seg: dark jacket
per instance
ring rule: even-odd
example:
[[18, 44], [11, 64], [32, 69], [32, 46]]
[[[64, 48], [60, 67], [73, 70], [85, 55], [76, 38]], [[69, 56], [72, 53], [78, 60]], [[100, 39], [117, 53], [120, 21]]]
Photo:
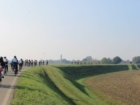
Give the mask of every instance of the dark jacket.
[[0, 64], [4, 69], [5, 65], [5, 64], [2, 57], [0, 57]]

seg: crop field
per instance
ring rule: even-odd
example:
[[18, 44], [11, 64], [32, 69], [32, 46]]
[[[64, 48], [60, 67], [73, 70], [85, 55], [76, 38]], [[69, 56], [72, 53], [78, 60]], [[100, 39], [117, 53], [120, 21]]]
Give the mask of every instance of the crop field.
[[110, 100], [114, 100], [118, 102], [119, 104], [120, 105], [140, 105], [140, 71], [138, 70], [134, 71], [129, 71], [113, 73], [100, 75], [101, 76], [94, 76], [89, 78], [85, 80], [85, 83], [92, 92], [98, 96], [98, 97], [107, 102], [110, 98]]

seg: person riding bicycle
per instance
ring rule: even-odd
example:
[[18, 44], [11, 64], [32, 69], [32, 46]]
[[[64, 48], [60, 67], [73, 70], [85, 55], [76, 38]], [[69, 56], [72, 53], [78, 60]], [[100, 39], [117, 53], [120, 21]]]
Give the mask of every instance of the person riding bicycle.
[[3, 57], [0, 57], [0, 66], [2, 67], [1, 76], [3, 79], [4, 77], [4, 69], [5, 71], [4, 67], [5, 69], [5, 64], [3, 60]]
[[2, 72], [3, 70], [1, 64], [0, 66], [0, 83], [2, 80]]
[[3, 61], [1, 56], [0, 59], [0, 82], [3, 80], [1, 79], [5, 77], [2, 77], [3, 68], [2, 67], [2, 63]]
[[44, 60], [42, 60], [42, 64], [44, 65]]
[[28, 66], [30, 66], [31, 62], [29, 58], [28, 62]]
[[22, 63], [22, 68], [24, 63], [23, 59], [21, 59]]
[[28, 66], [28, 59], [26, 59], [25, 62], [25, 66]]
[[39, 67], [41, 65], [41, 61], [39, 61]]
[[10, 62], [11, 67], [12, 69], [12, 59]]
[[14, 58], [12, 60], [12, 64], [13, 70], [15, 67], [15, 74], [18, 74], [18, 60], [16, 56], [14, 56]]
[[31, 62], [31, 66], [33, 66], [33, 60], [29, 61]]
[[37, 66], [37, 60], [34, 60], [34, 66]]
[[2, 60], [4, 60], [6, 72], [8, 71], [8, 61], [6, 57], [4, 57], [4, 59]]
[[46, 65], [48, 65], [48, 59], [46, 62]]
[[22, 68], [23, 62], [21, 58], [18, 63], [19, 65], [19, 72]]

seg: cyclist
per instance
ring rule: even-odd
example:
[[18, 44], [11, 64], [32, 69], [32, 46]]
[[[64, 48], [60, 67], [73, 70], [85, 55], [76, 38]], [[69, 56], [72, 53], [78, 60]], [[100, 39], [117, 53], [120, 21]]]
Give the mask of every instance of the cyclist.
[[22, 68], [23, 62], [21, 58], [18, 63], [19, 65], [19, 72]]
[[3, 76], [2, 78], [2, 73], [3, 69], [1, 64], [3, 61], [1, 56], [0, 58], [0, 81], [1, 83]]
[[1, 64], [0, 66], [0, 83], [2, 80], [2, 69], [3, 71]]
[[25, 66], [28, 66], [28, 59], [26, 59], [25, 62]]
[[31, 62], [29, 58], [28, 62], [28, 66], [30, 66]]
[[24, 62], [23, 59], [21, 59], [22, 63], [21, 67], [23, 67]]
[[34, 59], [33, 64], [34, 62], [34, 66], [36, 66], [36, 61]]
[[11, 67], [12, 69], [12, 59], [10, 62]]
[[31, 66], [33, 66], [33, 60], [29, 61], [31, 62]]
[[42, 65], [44, 65], [44, 60], [42, 60]]
[[48, 59], [46, 62], [46, 65], [48, 65]]
[[39, 61], [39, 66], [41, 66], [41, 61]]
[[34, 60], [34, 66], [37, 66], [37, 60]]
[[4, 57], [4, 60], [3, 58], [5, 65], [5, 72], [8, 72], [8, 61], [6, 57]]
[[16, 56], [14, 56], [14, 58], [12, 60], [12, 65], [13, 69], [15, 69], [15, 71], [14, 71], [16, 76], [17, 73], [18, 75], [18, 60]]
[[0, 64], [2, 68], [1, 75], [2, 78], [4, 78], [4, 73], [5, 69], [3, 68], [5, 68], [5, 64], [3, 60], [3, 57], [0, 57]]

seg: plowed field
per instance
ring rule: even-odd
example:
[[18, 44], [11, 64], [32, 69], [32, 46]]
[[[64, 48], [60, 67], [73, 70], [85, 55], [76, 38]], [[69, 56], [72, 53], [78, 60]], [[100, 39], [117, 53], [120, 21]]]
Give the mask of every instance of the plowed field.
[[140, 105], [140, 70], [136, 70], [138, 71], [134, 71], [120, 72], [107, 74], [103, 75], [95, 76], [88, 78], [85, 82], [88, 87], [92, 90], [92, 92], [98, 91], [102, 94], [110, 99], [117, 101], [120, 105]]

